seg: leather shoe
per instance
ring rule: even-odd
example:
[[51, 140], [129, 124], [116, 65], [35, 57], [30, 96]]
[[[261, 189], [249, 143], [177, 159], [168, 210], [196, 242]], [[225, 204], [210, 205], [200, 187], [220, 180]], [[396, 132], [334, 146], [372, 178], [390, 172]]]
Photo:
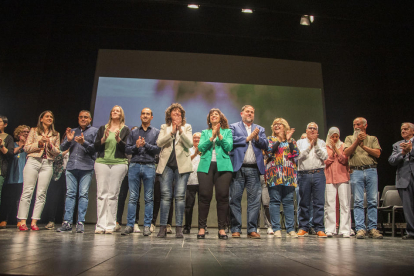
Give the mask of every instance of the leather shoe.
[[414, 239], [414, 236], [408, 234], [406, 235], [405, 235], [401, 238], [405, 240]]
[[236, 232], [232, 233], [232, 238], [240, 238], [240, 233], [239, 232]]
[[36, 225], [31, 225], [31, 230], [34, 231], [39, 231], [40, 230], [38, 226]]
[[256, 232], [252, 232], [247, 234], [248, 238], [256, 239], [260, 239], [260, 234], [259, 234]]
[[22, 224], [19, 226], [19, 230], [22, 231], [29, 231], [29, 229], [26, 224]]
[[184, 228], [183, 230], [183, 234], [190, 234], [190, 229], [188, 228]]
[[197, 239], [205, 239], [205, 234], [197, 234]]

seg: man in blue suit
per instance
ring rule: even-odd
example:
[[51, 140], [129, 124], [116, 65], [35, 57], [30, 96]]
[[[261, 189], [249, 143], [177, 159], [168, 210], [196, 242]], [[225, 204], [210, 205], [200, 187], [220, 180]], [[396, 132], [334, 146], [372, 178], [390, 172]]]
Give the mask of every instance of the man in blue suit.
[[230, 157], [233, 165], [233, 178], [230, 187], [230, 208], [233, 214], [232, 221], [232, 227], [231, 229], [233, 238], [240, 238], [242, 222], [242, 218], [241, 202], [244, 189], [246, 188], [247, 194], [247, 232], [249, 238], [260, 239], [260, 235], [257, 232], [257, 222], [260, 209], [261, 191], [260, 175], [265, 175], [265, 170], [262, 150], [268, 149], [268, 141], [266, 137], [264, 128], [253, 123], [254, 119], [254, 108], [249, 105], [244, 105], [241, 110], [241, 115], [242, 121], [230, 125], [233, 137], [233, 149], [230, 153]]
[[410, 123], [403, 123], [401, 127], [401, 135], [404, 140], [396, 142], [393, 146], [393, 151], [388, 160], [392, 166], [397, 166], [396, 179], [396, 187], [402, 200], [405, 219], [407, 224], [406, 230], [407, 234], [402, 239], [414, 239], [414, 163], [414, 151], [412, 146], [414, 134], [414, 124]]

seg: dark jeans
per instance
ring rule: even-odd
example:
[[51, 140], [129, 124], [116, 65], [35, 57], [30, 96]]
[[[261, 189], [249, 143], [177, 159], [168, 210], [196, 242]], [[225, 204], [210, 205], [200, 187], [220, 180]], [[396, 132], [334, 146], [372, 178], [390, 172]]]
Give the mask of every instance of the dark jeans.
[[276, 186], [268, 188], [270, 199], [270, 210], [271, 222], [273, 231], [281, 230], [280, 217], [280, 204], [283, 203], [283, 208], [285, 219], [285, 225], [287, 233], [294, 231], [294, 204], [293, 195], [295, 191], [295, 187], [291, 186], [278, 185]]
[[[118, 202], [117, 217], [117, 222], [122, 225], [122, 220], [124, 209], [125, 204], [129, 189], [129, 184], [128, 173], [123, 180], [121, 185]], [[139, 219], [140, 203], [138, 197], [138, 200], [136, 210], [136, 216], [135, 223], [137, 223], [138, 225]], [[141, 184], [139, 187], [139, 194], [141, 191]]]
[[242, 222], [242, 215], [241, 202], [244, 190], [246, 187], [247, 195], [247, 233], [257, 232], [257, 223], [260, 210], [261, 191], [260, 174], [258, 168], [244, 167], [242, 166], [240, 170], [234, 173], [230, 187], [230, 207], [233, 215], [232, 218], [231, 229], [232, 233], [241, 232]]
[[197, 172], [197, 174], [199, 181], [199, 221], [198, 225], [199, 229], [204, 229], [207, 225], [207, 219], [210, 207], [211, 200], [213, 195], [213, 187], [215, 186], [217, 206], [217, 210], [218, 226], [219, 230], [224, 230], [226, 226], [226, 221], [229, 205], [229, 188], [232, 177], [232, 172], [227, 171], [225, 172], [219, 172], [217, 168], [217, 162], [211, 162], [210, 167], [208, 173]]
[[414, 236], [414, 185], [412, 175], [411, 177], [411, 181], [407, 188], [404, 189], [400, 188], [398, 190], [400, 196], [403, 204], [403, 208], [405, 220], [407, 224], [406, 229], [406, 233], [411, 236]]
[[[156, 222], [160, 208], [161, 202], [161, 195], [160, 182], [161, 176], [157, 175], [155, 179], [154, 188], [154, 201], [153, 214], [153, 218], [151, 223], [156, 226]], [[172, 219], [174, 208], [174, 202], [172, 199], [170, 208], [169, 213], [167, 224], [172, 225]], [[175, 181], [173, 184], [173, 191], [175, 187]]]
[[309, 231], [310, 216], [310, 206], [313, 201], [313, 225], [316, 232], [321, 231], [325, 231], [324, 222], [324, 214], [325, 194], [326, 180], [324, 170], [320, 168], [320, 171], [316, 173], [306, 173], [299, 171], [298, 174], [298, 181], [300, 198], [299, 207], [300, 205], [299, 218], [299, 228], [305, 231]]
[[191, 229], [192, 222], [193, 210], [195, 204], [195, 200], [196, 196], [199, 192], [199, 185], [187, 185], [186, 195], [185, 216], [185, 223], [184, 228], [189, 229]]
[[17, 212], [21, 194], [22, 194], [23, 183], [17, 183], [15, 184], [7, 184], [3, 185], [1, 197], [2, 197], [1, 201], [0, 212], [0, 222], [5, 221], [12, 223], [16, 221]]
[[[50, 222], [61, 223], [63, 220], [64, 211], [66, 194], [66, 183], [65, 170], [57, 181], [52, 179], [48, 188], [47, 193], [45, 207], [45, 211], [42, 217], [42, 221], [46, 222]], [[59, 218], [56, 218], [58, 214]]]

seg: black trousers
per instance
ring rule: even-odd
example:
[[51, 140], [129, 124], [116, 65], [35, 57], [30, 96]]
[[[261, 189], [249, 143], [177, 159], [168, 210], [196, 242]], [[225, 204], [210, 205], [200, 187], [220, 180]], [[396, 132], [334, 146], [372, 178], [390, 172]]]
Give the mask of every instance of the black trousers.
[[[122, 225], [122, 220], [125, 204], [129, 189], [128, 174], [124, 177], [121, 186], [118, 201], [117, 218], [117, 222]], [[139, 219], [140, 203], [138, 198], [137, 206], [136, 211], [136, 217], [135, 221], [138, 225]], [[140, 184], [139, 188], [139, 192], [141, 195], [141, 185]]]
[[414, 184], [413, 178], [407, 188], [403, 189], [398, 187], [398, 191], [403, 203], [403, 207], [404, 215], [407, 225], [406, 231], [408, 235], [413, 236], [414, 236]]
[[[160, 183], [161, 175], [157, 175], [155, 180], [154, 187], [154, 200], [153, 215], [152, 224], [156, 225], [156, 221], [158, 216], [159, 211], [161, 202], [161, 194]], [[171, 202], [168, 219], [167, 224], [172, 225], [172, 221], [174, 206], [174, 200], [171, 201]], [[174, 195], [174, 192], [175, 182], [173, 182], [173, 190], [172, 194]]]
[[186, 195], [185, 206], [185, 223], [184, 228], [189, 229], [191, 229], [192, 222], [193, 210], [195, 204], [195, 200], [196, 196], [199, 192], [199, 185], [187, 185]]
[[217, 162], [211, 162], [210, 167], [208, 173], [197, 172], [197, 174], [199, 181], [199, 229], [205, 228], [207, 225], [207, 219], [210, 207], [210, 203], [212, 198], [213, 192], [213, 186], [215, 186], [216, 198], [217, 204], [217, 208], [218, 226], [219, 230], [224, 230], [227, 224], [226, 222], [229, 206], [229, 190], [230, 184], [232, 177], [232, 172], [219, 172], [217, 169]]
[[22, 193], [23, 183], [18, 183], [14, 184], [4, 184], [2, 190], [1, 198], [0, 215], [0, 222], [5, 221], [9, 223], [15, 224], [16, 220], [18, 207], [20, 199]]

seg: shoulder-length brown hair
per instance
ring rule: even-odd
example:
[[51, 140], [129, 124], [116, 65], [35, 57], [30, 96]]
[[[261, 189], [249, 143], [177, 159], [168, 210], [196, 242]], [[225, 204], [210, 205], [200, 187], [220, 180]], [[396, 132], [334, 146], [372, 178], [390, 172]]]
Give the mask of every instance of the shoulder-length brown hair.
[[53, 112], [49, 110], [46, 110], [41, 113], [38, 119], [37, 128], [37, 134], [39, 135], [43, 135], [41, 134], [45, 133], [45, 130], [41, 121], [41, 119], [46, 115], [44, 114], [49, 113], [52, 115], [53, 121], [50, 127], [50, 129], [52, 132], [52, 136], [57, 136], [58, 134], [54, 127], [55, 118]]
[[125, 116], [124, 111], [121, 106], [117, 105], [116, 105], [111, 109], [110, 113], [109, 120], [106, 126], [106, 128], [110, 128], [111, 127], [112, 119], [112, 112], [117, 106], [120, 110], [120, 125], [119, 129], [122, 129], [125, 125]]
[[172, 122], [171, 113], [174, 109], [180, 109], [181, 113], [182, 121], [182, 125], [184, 125], [186, 124], [185, 111], [181, 104], [177, 103], [173, 103], [166, 109], [165, 114], [165, 121], [168, 126], [170, 126]]
[[212, 127], [212, 125], [210, 121], [210, 115], [214, 112], [218, 112], [220, 117], [220, 127], [223, 129], [227, 129], [229, 128], [228, 121], [224, 114], [217, 108], [212, 108], [209, 112], [207, 116], [207, 124], [210, 130]]

